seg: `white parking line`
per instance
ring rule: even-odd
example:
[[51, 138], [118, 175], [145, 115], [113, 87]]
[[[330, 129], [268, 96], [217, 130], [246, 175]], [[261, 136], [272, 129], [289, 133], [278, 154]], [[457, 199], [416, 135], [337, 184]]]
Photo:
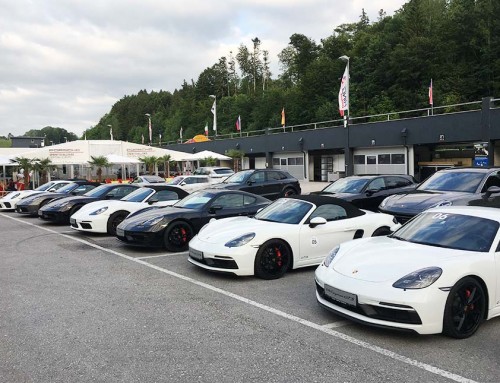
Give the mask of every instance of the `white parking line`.
[[425, 363], [401, 355], [389, 350], [358, 339], [296, 316], [287, 313], [222, 289], [155, 265], [146, 262], [111, 249], [107, 249], [99, 245], [94, 244], [83, 239], [68, 235], [16, 218], [0, 213], [0, 216], [53, 233], [74, 241], [82, 243], [94, 248], [146, 266], [158, 271], [204, 288], [247, 304], [261, 309], [305, 326], [322, 332], [334, 337], [395, 360], [460, 383], [478, 383], [478, 382]]
[[353, 322], [345, 321], [336, 321], [338, 322], [334, 322], [323, 325], [322, 327], [327, 329], [343, 327], [352, 323]]
[[171, 256], [172, 255], [179, 255], [179, 253], [168, 253], [164, 254], [151, 256], [138, 257], [134, 257], [134, 259], [138, 259], [139, 260], [155, 258]]

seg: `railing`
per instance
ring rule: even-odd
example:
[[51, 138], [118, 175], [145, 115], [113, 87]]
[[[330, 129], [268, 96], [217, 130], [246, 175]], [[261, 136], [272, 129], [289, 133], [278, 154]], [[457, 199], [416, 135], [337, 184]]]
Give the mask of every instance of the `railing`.
[[[477, 110], [481, 110], [482, 101], [477, 101], [473, 102], [463, 103], [442, 106], [385, 113], [357, 117], [349, 116], [349, 124], [373, 123], [384, 121], [393, 121], [412, 118], [426, 117]], [[208, 136], [211, 140], [234, 139], [245, 137], [258, 136], [268, 134], [276, 134], [286, 132], [290, 132], [328, 128], [344, 127], [344, 119], [340, 119], [303, 124], [280, 127], [270, 127], [263, 129], [250, 131], [222, 134], [215, 136]], [[171, 145], [184, 143], [180, 139], [173, 141], [167, 141], [164, 145]], [[500, 101], [500, 97], [496, 99], [491, 99], [490, 107], [497, 108], [496, 104]]]

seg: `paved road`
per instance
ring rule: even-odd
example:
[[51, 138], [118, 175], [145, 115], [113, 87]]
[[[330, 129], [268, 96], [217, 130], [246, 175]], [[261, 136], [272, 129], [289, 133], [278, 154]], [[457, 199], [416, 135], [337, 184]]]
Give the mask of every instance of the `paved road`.
[[143, 250], [126, 247], [114, 239], [103, 235], [83, 235], [64, 226], [56, 226], [14, 213], [0, 213], [0, 382], [369, 382], [499, 382], [500, 376], [500, 319], [486, 322], [474, 337], [459, 341], [440, 336], [421, 336], [375, 329], [349, 322], [321, 309], [315, 302], [313, 275], [314, 268], [292, 271], [279, 281], [265, 281], [252, 277], [240, 278], [208, 273], [189, 264], [186, 253], [173, 254], [158, 250]]

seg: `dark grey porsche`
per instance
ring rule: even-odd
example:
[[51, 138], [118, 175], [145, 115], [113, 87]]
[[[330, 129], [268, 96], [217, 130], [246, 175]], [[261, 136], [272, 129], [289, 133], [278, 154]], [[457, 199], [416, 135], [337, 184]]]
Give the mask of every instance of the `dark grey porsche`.
[[237, 216], [252, 216], [260, 209], [268, 205], [271, 201], [263, 197], [242, 191], [237, 190], [213, 189], [195, 192], [173, 205], [148, 211], [137, 215], [133, 214], [118, 225], [116, 231], [117, 238], [129, 245], [153, 247], [165, 247], [168, 251], [175, 252], [187, 250], [189, 242], [198, 231], [213, 218], [223, 218]]

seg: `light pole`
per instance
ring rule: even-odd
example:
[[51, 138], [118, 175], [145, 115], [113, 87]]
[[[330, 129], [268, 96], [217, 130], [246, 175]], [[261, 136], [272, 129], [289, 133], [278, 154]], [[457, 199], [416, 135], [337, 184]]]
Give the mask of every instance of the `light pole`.
[[161, 140], [162, 136], [160, 132], [159, 134], [159, 145], [161, 148]]
[[216, 95], [209, 95], [209, 97], [214, 99], [214, 101], [211, 111], [213, 114], [214, 115], [213, 120], [213, 129], [215, 133], [215, 136], [217, 136], [217, 125], [216, 108], [217, 108], [216, 101]]
[[64, 135], [65, 142], [68, 142], [68, 138], [65, 136]]
[[152, 142], [152, 130], [151, 119], [151, 115], [148, 113], [147, 113], [144, 115], [148, 117], [148, 122], [149, 138], [149, 143], [151, 146]]
[[54, 142], [53, 141], [49, 141], [52, 147], [54, 144]]
[[106, 126], [110, 128], [110, 139], [113, 140], [113, 135], [112, 126], [113, 125], [109, 124]]

